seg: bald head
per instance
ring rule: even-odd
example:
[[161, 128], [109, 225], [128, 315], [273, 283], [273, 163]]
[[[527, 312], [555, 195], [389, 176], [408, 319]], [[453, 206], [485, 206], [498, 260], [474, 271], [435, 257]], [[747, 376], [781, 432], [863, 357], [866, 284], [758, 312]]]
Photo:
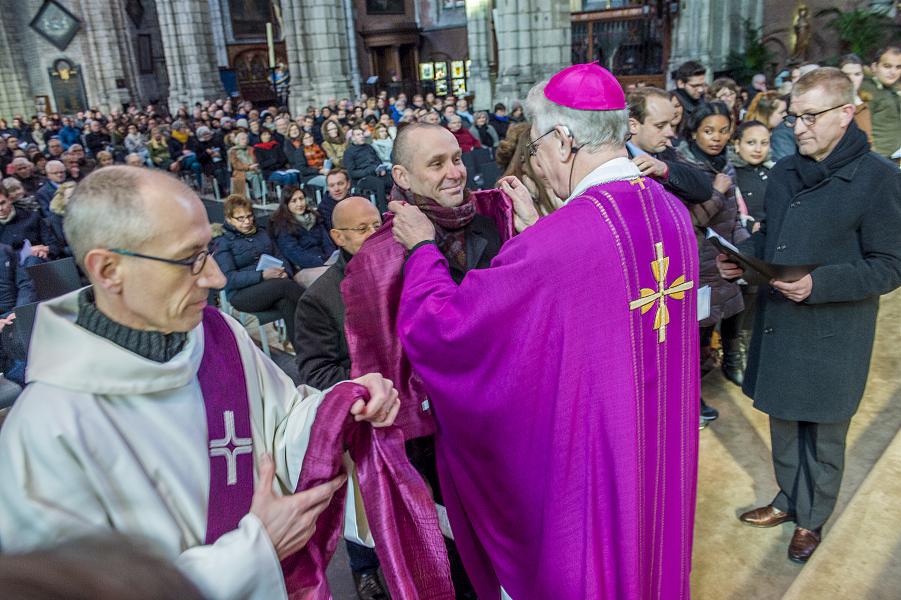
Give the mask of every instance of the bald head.
[[356, 254], [362, 245], [378, 228], [381, 224], [381, 218], [379, 212], [368, 199], [357, 196], [353, 196], [338, 202], [332, 214], [333, 227], [330, 234], [336, 245], [352, 255]]
[[[413, 167], [413, 160], [418, 148], [421, 148], [417, 142], [423, 132], [428, 131], [435, 132], [447, 130], [440, 125], [431, 123], [416, 122], [404, 124], [398, 128], [392, 151], [392, 163], [396, 165], [401, 165], [410, 171]], [[439, 132], [435, 135], [441, 135]]]

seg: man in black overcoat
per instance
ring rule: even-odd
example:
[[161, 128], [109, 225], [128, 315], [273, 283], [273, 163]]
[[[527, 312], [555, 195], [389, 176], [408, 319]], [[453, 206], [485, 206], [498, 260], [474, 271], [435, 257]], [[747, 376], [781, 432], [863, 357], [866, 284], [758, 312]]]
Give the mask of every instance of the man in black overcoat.
[[[822, 527], [834, 510], [842, 478], [847, 430], [863, 395], [873, 346], [879, 297], [901, 286], [901, 173], [896, 166], [871, 151], [866, 136], [853, 122], [855, 111], [853, 85], [839, 69], [821, 67], [803, 76], [794, 86], [785, 123], [793, 129], [799, 152], [778, 162], [771, 172], [765, 198], [767, 216], [760, 230], [740, 246], [742, 250], [774, 264], [818, 264], [810, 274], [793, 283], [773, 281], [761, 291], [743, 391], [754, 400], [754, 407], [770, 415], [773, 463], [779, 492], [769, 505], [744, 513], [739, 519], [752, 526], [769, 527], [794, 520], [796, 528], [788, 550], [789, 559], [805, 563], [821, 541]], [[718, 259], [720, 274], [729, 280], [742, 274], [741, 269], [721, 255]]]

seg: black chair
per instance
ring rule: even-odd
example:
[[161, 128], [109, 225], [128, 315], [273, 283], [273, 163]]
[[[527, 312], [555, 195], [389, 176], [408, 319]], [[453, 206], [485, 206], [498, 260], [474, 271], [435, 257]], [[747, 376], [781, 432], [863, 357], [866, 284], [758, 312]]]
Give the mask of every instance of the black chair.
[[63, 259], [33, 265], [26, 268], [27, 273], [33, 282], [37, 299], [41, 301], [51, 299], [84, 287], [73, 257], [68, 257]]
[[495, 162], [491, 161], [492, 162], [487, 162], [480, 165], [480, 173], [482, 177], [482, 189], [491, 189], [496, 187], [498, 181], [503, 173], [500, 168]]
[[16, 316], [14, 323], [14, 329], [15, 335], [24, 352], [24, 356], [28, 355], [30, 344], [30, 340], [35, 322], [37, 308], [40, 302], [35, 302], [28, 304], [17, 306], [13, 311]]
[[475, 157], [472, 152], [465, 152], [461, 154], [461, 159], [467, 171], [467, 180], [466, 187], [469, 189], [476, 189], [478, 186], [478, 182], [476, 178], [479, 175], [478, 164]]

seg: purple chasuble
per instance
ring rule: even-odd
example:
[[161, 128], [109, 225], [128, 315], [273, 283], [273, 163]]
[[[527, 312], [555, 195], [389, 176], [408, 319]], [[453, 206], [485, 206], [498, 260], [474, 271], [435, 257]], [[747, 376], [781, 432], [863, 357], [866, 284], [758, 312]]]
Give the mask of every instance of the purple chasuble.
[[[358, 398], [369, 399], [366, 388], [346, 382], [333, 388], [318, 409], [295, 493], [331, 480], [343, 471], [342, 454], [347, 449], [356, 463], [361, 493], [368, 508], [367, 515], [389, 589], [398, 600], [452, 600], [454, 596], [445, 549], [431, 495], [423, 481], [406, 458], [403, 436], [398, 428], [374, 429], [367, 423], [354, 422], [349, 409]], [[210, 452], [210, 476], [206, 544], [212, 544], [225, 533], [234, 530], [250, 509], [254, 490], [251, 418], [244, 369], [235, 337], [219, 310], [207, 306], [203, 317], [204, 353], [198, 374], [206, 411]], [[331, 600], [325, 573], [342, 532], [346, 486], [334, 495], [329, 507], [320, 515], [314, 536], [302, 550], [281, 562], [287, 591], [290, 600]]]
[[403, 347], [430, 398], [435, 420], [439, 475], [454, 535], [467, 571], [481, 598], [497, 598], [500, 585], [516, 600], [545, 597], [560, 600], [688, 598], [697, 466], [699, 391], [697, 305], [698, 249], [687, 209], [657, 183], [644, 177], [595, 185], [506, 244], [488, 269], [469, 272], [459, 287], [451, 280], [445, 260], [433, 245], [420, 247], [407, 261], [397, 326]]

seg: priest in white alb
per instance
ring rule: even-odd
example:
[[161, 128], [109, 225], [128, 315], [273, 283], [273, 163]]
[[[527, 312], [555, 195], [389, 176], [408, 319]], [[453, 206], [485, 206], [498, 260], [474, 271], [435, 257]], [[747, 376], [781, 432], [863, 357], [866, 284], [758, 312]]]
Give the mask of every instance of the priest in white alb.
[[[392, 441], [381, 436], [394, 421], [399, 405], [391, 382], [372, 374], [324, 392], [297, 386], [255, 346], [241, 325], [206, 304], [209, 292], [224, 286], [225, 278], [208, 253], [211, 231], [204, 207], [194, 192], [168, 175], [131, 167], [108, 167], [83, 180], [67, 208], [65, 231], [76, 258], [94, 286], [47, 302], [39, 307], [31, 344], [26, 386], [0, 432], [0, 544], [6, 552], [24, 551], [105, 529], [146, 538], [168, 557], [210, 598], [273, 599], [295, 597], [297, 590], [324, 586], [321, 570], [329, 552], [310, 553], [308, 546], [321, 535], [336, 536], [346, 477], [341, 471], [342, 443], [335, 431], [348, 432], [374, 446]], [[328, 532], [317, 531], [328, 515]]]

